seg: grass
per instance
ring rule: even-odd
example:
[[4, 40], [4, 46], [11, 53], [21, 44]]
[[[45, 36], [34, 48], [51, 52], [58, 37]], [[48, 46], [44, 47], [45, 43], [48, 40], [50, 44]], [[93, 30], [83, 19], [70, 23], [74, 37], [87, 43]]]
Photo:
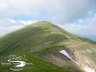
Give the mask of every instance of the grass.
[[[62, 29], [57, 26], [52, 24], [49, 22], [39, 22], [35, 23], [31, 25], [25, 27], [16, 31], [10, 33], [6, 35], [1, 38], [0, 39], [0, 61], [5, 61], [7, 56], [10, 55], [14, 54], [16, 55], [20, 55], [24, 54], [26, 55], [26, 59], [31, 62], [33, 63], [32, 67], [25, 67], [23, 71], [19, 71], [22, 72], [30, 72], [28, 71], [33, 72], [74, 72], [73, 68], [72, 70], [73, 65], [72, 64], [69, 66], [62, 68], [55, 65], [49, 62], [47, 62], [42, 59], [39, 57], [41, 54], [45, 55], [43, 54], [52, 52], [56, 51], [59, 48], [61, 48], [65, 46], [66, 45], [75, 43], [80, 42], [82, 42], [82, 40], [75, 35], [68, 32]], [[1, 66], [0, 72], [11, 72], [8, 67], [6, 68], [4, 67], [3, 69]], [[67, 37], [69, 36], [70, 38]]]
[[0, 54], [1, 56], [5, 54], [16, 53], [18, 53], [18, 51], [21, 52], [27, 52], [31, 51], [33, 54], [33, 52], [37, 52], [44, 49], [55, 46], [57, 44], [61, 42], [61, 41], [65, 41], [67, 40], [66, 36], [65, 36], [61, 34], [55, 33], [50, 30], [50, 28], [52, 27], [48, 26], [43, 27], [41, 26], [36, 27], [32, 26], [31, 27], [29, 26], [25, 28], [20, 30], [13, 33], [11, 33], [7, 35], [0, 40]]
[[[69, 72], [69, 70], [65, 68], [66, 69], [62, 68], [61, 68], [49, 62], [44, 61], [41, 59], [32, 55], [28, 54], [23, 54], [26, 55], [26, 60], [27, 58], [26, 62], [31, 63], [33, 64], [31, 65], [26, 65], [24, 69], [21, 71], [19, 72]], [[0, 72], [14, 72], [9, 69], [11, 67], [6, 66], [2, 66], [2, 68], [0, 65]], [[21, 54], [20, 54], [21, 56], [23, 55]]]

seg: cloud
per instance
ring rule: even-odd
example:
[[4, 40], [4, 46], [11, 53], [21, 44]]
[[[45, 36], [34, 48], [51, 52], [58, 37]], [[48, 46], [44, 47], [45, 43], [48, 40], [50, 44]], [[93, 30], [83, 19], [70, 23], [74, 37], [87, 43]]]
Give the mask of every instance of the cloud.
[[58, 25], [68, 31], [81, 36], [89, 38], [93, 40], [96, 40], [96, 13], [95, 13], [91, 16], [93, 17], [89, 17], [82, 21], [83, 22], [77, 22], [79, 23], [75, 22], [77, 23], [71, 23], [63, 25]]
[[[33, 18], [39, 17], [41, 16], [42, 17], [43, 16], [43, 12], [45, 11], [47, 15], [48, 18], [53, 21], [58, 22], [71, 21], [81, 16], [82, 15], [84, 15], [90, 8], [91, 7], [90, 0], [0, 0], [0, 5], [1, 3], [0, 8], [0, 12], [1, 18], [6, 17], [12, 17], [18, 15], [25, 15], [35, 17]], [[41, 15], [42, 13], [42, 16]]]
[[7, 0], [0, 0], [0, 11], [1, 11], [5, 10], [8, 6], [7, 2], [5, 1]]
[[12, 19], [9, 19], [9, 21], [13, 23], [17, 23], [17, 21]]
[[19, 20], [21, 21], [17, 21], [25, 25], [31, 24], [36, 22], [38, 21], [34, 21], [28, 20], [29, 21]]
[[[60, 26], [71, 32], [76, 33], [82, 35], [87, 35], [87, 36], [91, 34], [92, 35], [96, 33], [95, 30], [96, 32], [95, 26], [96, 28], [96, 18], [95, 14], [96, 10], [96, 1], [94, 0], [0, 0], [0, 34], [6, 33], [15, 29], [31, 23], [35, 21], [42, 20], [50, 21], [56, 23], [60, 24]], [[86, 19], [85, 17], [87, 16], [88, 18]], [[93, 14], [94, 12], [94, 16]]]
[[38, 21], [26, 20], [28, 21], [23, 20], [19, 20], [9, 19], [3, 19], [1, 20], [0, 21], [0, 36], [15, 30], [25, 26], [26, 25], [31, 24], [35, 22], [36, 22]]
[[36, 22], [38, 21], [26, 20], [20, 20], [8, 19], [10, 22], [14, 24], [14, 23], [19, 24], [26, 25], [31, 24], [35, 22]]
[[22, 23], [18, 22], [14, 21], [16, 20], [6, 19], [1, 19], [0, 22], [0, 36], [10, 32], [19, 28], [23, 27], [24, 25]]
[[13, 26], [8, 28], [6, 27], [0, 27], [0, 36], [4, 35], [15, 30], [20, 28], [24, 26]]

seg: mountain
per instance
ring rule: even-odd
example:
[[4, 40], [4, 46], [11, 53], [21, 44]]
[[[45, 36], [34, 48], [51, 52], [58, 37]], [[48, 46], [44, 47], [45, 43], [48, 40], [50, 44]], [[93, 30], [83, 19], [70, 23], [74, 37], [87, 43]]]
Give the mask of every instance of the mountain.
[[[12, 70], [16, 71], [16, 70], [20, 72], [84, 72], [82, 71], [89, 72], [95, 72], [96, 66], [96, 45], [93, 41], [83, 38], [77, 36], [71, 33], [66, 31], [59, 27], [49, 22], [45, 21], [41, 21], [37, 22], [22, 28], [17, 30], [17, 31], [12, 32], [0, 38], [0, 61], [1, 63], [0, 68], [0, 72], [13, 72]], [[16, 66], [19, 64], [15, 62], [18, 61], [22, 61], [22, 65], [24, 65], [25, 63], [26, 61], [26, 66]], [[6, 64], [7, 62], [7, 66]], [[29, 64], [30, 63], [32, 64]]]

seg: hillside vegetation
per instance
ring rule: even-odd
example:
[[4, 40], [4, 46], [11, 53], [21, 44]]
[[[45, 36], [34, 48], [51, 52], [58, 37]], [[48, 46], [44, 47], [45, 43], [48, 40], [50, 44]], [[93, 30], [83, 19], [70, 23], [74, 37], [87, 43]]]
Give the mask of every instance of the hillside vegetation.
[[[96, 57], [96, 56], [95, 52], [96, 48], [95, 44], [91, 43], [89, 42], [91, 41], [86, 40], [66, 31], [59, 27], [49, 22], [43, 21], [39, 21], [41, 22], [37, 22], [22, 28], [16, 31], [10, 33], [0, 38], [0, 62], [7, 62], [7, 57], [11, 55], [25, 55], [27, 60], [27, 62], [32, 62], [33, 64], [33, 65], [29, 67], [27, 66], [21, 71], [19, 72], [83, 72], [80, 70], [83, 70], [83, 65], [81, 63], [87, 64], [93, 68], [95, 68], [95, 64], [96, 58], [93, 57]], [[65, 56], [59, 53], [60, 49], [61, 50], [64, 49], [68, 51], [70, 55], [75, 61], [79, 63], [79, 65], [73, 62]], [[4, 67], [0, 66], [0, 72], [10, 72], [12, 71], [8, 68], [10, 67]], [[86, 59], [88, 59], [89, 63], [94, 64], [94, 65], [93, 66], [89, 64], [85, 61]], [[81, 62], [82, 56], [83, 54], [85, 59], [83, 62], [82, 60]], [[91, 48], [92, 52], [92, 53], [89, 52]], [[85, 50], [88, 49], [89, 51]], [[82, 66], [81, 68], [79, 67]]]

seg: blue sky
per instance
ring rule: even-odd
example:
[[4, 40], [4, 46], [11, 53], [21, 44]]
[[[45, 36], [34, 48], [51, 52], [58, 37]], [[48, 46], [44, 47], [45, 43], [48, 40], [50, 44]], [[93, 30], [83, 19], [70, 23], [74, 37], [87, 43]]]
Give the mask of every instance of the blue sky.
[[48, 21], [52, 22], [68, 31], [69, 31], [76, 34], [80, 36], [86, 37], [91, 39], [96, 40], [96, 0], [0, 0], [0, 34], [1, 36], [16, 29], [20, 28], [24, 26], [32, 23], [38, 21]]

